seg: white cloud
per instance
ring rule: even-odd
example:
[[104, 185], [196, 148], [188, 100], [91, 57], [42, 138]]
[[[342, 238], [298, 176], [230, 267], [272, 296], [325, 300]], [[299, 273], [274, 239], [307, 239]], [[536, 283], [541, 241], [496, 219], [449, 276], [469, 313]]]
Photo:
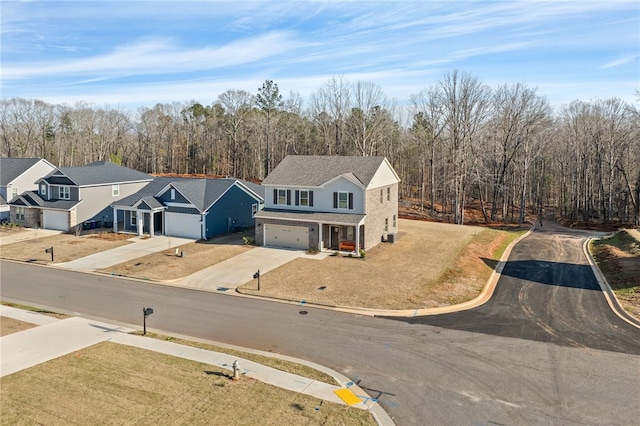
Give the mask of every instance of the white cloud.
[[297, 48], [300, 44], [288, 32], [272, 32], [255, 37], [237, 40], [220, 47], [209, 46], [193, 49], [175, 44], [165, 39], [143, 40], [131, 45], [117, 47], [109, 54], [62, 62], [23, 64], [19, 66], [2, 66], [3, 79], [22, 79], [42, 76], [47, 77], [54, 75], [85, 75], [112, 76], [162, 74], [173, 72], [184, 72], [199, 71], [255, 62]]
[[609, 62], [602, 66], [602, 69], [604, 69], [616, 67], [632, 62], [636, 60], [640, 57], [640, 53], [633, 53], [625, 55], [624, 55], [614, 60]]

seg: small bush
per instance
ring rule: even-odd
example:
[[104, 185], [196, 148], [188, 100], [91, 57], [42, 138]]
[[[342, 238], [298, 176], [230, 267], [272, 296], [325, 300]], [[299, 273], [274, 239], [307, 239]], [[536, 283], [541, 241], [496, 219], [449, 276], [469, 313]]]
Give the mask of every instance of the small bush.
[[360, 257], [364, 259], [366, 255], [366, 251], [364, 249], [360, 249], [359, 252]]

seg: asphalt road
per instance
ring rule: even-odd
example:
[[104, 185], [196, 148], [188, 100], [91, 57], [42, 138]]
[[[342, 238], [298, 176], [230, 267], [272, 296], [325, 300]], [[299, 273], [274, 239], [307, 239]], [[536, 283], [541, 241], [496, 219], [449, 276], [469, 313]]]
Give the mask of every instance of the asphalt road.
[[462, 313], [403, 320], [365, 317], [302, 306], [262, 301], [139, 282], [6, 262], [0, 263], [1, 299], [21, 301], [100, 319], [142, 325], [142, 307], [153, 306], [155, 313], [146, 320], [148, 328], [285, 354], [321, 363], [344, 373], [379, 401], [398, 425], [436, 424], [441, 425], [548, 424], [578, 425], [593, 424], [637, 424], [640, 417], [640, 332], [612, 315], [587, 268], [581, 246], [586, 235], [545, 225], [542, 232], [536, 232], [516, 246], [491, 301], [481, 307]]
[[567, 229], [549, 221], [546, 226], [538, 227], [536, 231], [517, 245], [505, 266], [500, 280], [491, 299], [482, 306], [468, 311], [435, 316], [406, 319], [410, 324], [425, 324], [477, 333], [547, 342], [565, 346], [595, 349], [640, 355], [640, 330], [619, 318], [610, 308], [603, 295], [582, 248], [589, 233]]

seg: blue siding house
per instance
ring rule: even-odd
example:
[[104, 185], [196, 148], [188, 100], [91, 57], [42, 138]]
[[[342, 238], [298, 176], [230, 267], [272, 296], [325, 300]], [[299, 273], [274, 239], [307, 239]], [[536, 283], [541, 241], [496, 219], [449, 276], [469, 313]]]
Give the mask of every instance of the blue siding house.
[[254, 215], [264, 207], [263, 188], [259, 185], [233, 178], [214, 179], [197, 178], [155, 177], [154, 181], [136, 193], [112, 204], [113, 214], [118, 219], [114, 226], [114, 231], [134, 232], [140, 235], [147, 234], [151, 236], [157, 234], [198, 239], [208, 239], [223, 234], [254, 227]]

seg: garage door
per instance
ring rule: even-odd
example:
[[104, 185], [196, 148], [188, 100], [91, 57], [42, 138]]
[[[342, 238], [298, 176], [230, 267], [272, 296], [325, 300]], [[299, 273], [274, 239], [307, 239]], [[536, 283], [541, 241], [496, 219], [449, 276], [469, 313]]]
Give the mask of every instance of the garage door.
[[42, 226], [44, 229], [48, 229], [65, 231], [69, 231], [69, 213], [65, 211], [43, 210], [43, 222]]
[[165, 215], [165, 227], [164, 231], [165, 235], [187, 238], [201, 239], [201, 228], [200, 215], [175, 213], [166, 212]]
[[265, 224], [265, 245], [270, 246], [304, 249], [305, 250], [309, 248], [309, 243], [308, 228], [306, 227], [287, 226], [270, 224]]

